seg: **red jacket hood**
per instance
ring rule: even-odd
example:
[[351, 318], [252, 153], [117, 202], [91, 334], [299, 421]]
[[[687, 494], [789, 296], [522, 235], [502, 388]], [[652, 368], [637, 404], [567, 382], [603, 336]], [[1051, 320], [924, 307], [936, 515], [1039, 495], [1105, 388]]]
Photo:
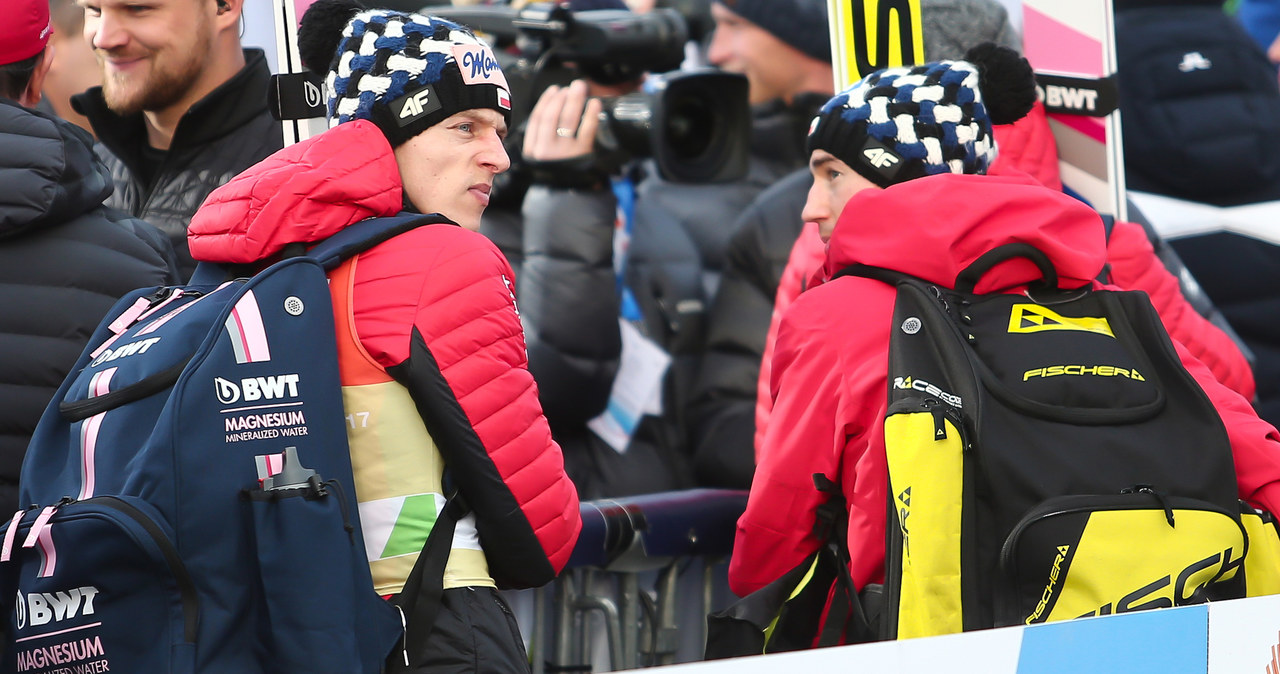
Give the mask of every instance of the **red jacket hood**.
[[[1105, 232], [1098, 215], [1078, 200], [1043, 186], [1025, 173], [980, 176], [945, 174], [913, 180], [881, 190], [865, 190], [855, 195], [847, 204], [834, 230], [821, 276], [827, 278], [853, 263], [893, 269], [951, 288], [958, 274], [988, 250], [1009, 243], [1029, 243], [1049, 256], [1058, 274], [1060, 287], [1078, 287], [1092, 282], [1100, 273], [1107, 259]], [[990, 292], [1024, 285], [1040, 278], [1039, 271], [1030, 261], [1016, 260], [1001, 264], [985, 275], [976, 292]]]
[[1058, 152], [1052, 130], [1042, 104], [1037, 101], [1028, 114], [1013, 124], [997, 125], [992, 128], [999, 152], [990, 172], [1000, 173], [1012, 168], [1029, 174], [1042, 184], [1056, 190], [1062, 190]]
[[360, 120], [342, 125], [280, 150], [212, 192], [192, 219], [187, 234], [192, 255], [195, 260], [245, 264], [270, 259], [289, 243], [321, 241], [351, 224], [370, 217], [394, 215], [402, 209], [402, 186], [396, 161], [389, 143], [373, 123]]

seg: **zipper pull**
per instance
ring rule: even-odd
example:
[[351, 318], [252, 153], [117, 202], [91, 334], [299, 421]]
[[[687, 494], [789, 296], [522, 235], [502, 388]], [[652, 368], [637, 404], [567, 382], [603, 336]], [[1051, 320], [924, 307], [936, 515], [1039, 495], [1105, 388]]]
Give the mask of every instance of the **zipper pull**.
[[2, 548], [0, 548], [0, 562], [5, 562], [10, 561], [12, 548], [16, 537], [17, 530], [21, 521], [26, 514], [28, 510], [18, 510], [13, 516], [9, 523], [9, 527], [5, 534]]
[[399, 615], [402, 626], [402, 649], [403, 661], [406, 668], [410, 666], [409, 657], [407, 651], [407, 622], [403, 610], [399, 605], [394, 605]]
[[1136, 486], [1131, 490], [1125, 490], [1125, 492], [1134, 493], [1142, 493], [1151, 495], [1157, 499], [1165, 513], [1167, 521], [1170, 527], [1175, 527], [1174, 514], [1164, 494], [1156, 490], [1152, 485], [1141, 484]]
[[939, 441], [944, 440], [948, 437], [945, 425], [946, 414], [946, 410], [939, 405], [934, 405], [930, 406], [930, 411], [933, 417], [934, 423], [934, 440]]
[[31, 527], [28, 534], [21, 547], [27, 549], [34, 547], [40, 535], [48, 525], [50, 519], [67, 499], [65, 498], [57, 504], [45, 507], [36, 518]]

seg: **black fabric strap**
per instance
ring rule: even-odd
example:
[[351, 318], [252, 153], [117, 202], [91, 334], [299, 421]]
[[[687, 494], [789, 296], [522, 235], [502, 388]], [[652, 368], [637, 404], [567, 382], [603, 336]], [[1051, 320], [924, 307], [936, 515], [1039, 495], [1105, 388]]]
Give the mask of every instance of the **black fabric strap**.
[[187, 358], [167, 369], [120, 389], [101, 395], [73, 402], [59, 402], [59, 411], [67, 422], [74, 423], [98, 414], [109, 411], [128, 403], [153, 395], [171, 387], [178, 379], [191, 358]]
[[827, 647], [850, 643], [864, 643], [874, 638], [849, 570], [850, 556], [847, 543], [848, 516], [846, 502], [838, 485], [821, 473], [815, 473], [813, 477], [816, 489], [828, 495], [828, 501], [818, 507], [816, 514], [815, 533], [823, 542], [820, 551], [821, 563], [830, 565], [835, 577], [835, 584], [828, 612], [818, 639], [818, 647]]
[[406, 621], [403, 650], [390, 654], [387, 665], [387, 673], [410, 672], [418, 664], [442, 603], [443, 595], [443, 576], [452, 547], [452, 543], [457, 522], [471, 511], [465, 500], [456, 492], [448, 498], [433, 527], [400, 593], [390, 600], [400, 608]]

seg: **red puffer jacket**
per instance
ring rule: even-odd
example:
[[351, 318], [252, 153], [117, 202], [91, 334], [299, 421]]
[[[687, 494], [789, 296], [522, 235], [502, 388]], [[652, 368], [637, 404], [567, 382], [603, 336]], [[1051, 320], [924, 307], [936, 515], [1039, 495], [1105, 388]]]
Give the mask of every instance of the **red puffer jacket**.
[[[581, 527], [577, 491], [564, 472], [561, 450], [552, 439], [527, 362], [523, 332], [515, 304], [513, 271], [498, 249], [482, 235], [451, 225], [432, 225], [409, 231], [358, 256], [355, 274], [352, 317], [361, 346], [408, 388], [420, 410], [423, 387], [433, 387], [432, 396], [452, 396], [443, 406], [465, 413], [428, 426], [457, 484], [472, 506], [491, 572], [500, 586], [536, 586], [550, 581], [567, 563]], [[190, 224], [189, 243], [194, 258], [204, 261], [261, 264], [276, 260], [285, 244], [319, 241], [364, 218], [397, 214], [402, 208], [402, 187], [393, 151], [379, 130], [371, 123], [356, 120], [275, 153], [212, 193]]]
[[[1256, 394], [1253, 374], [1246, 358], [1229, 336], [1198, 313], [1182, 294], [1179, 282], [1164, 266], [1157, 256], [1142, 226], [1131, 222], [1117, 221], [1107, 242], [1107, 252], [1111, 283], [1121, 288], [1147, 291], [1167, 331], [1207, 366], [1221, 382], [1248, 400]], [[992, 172], [998, 173], [1011, 169], [1029, 174], [1042, 184], [1056, 190], [1062, 190], [1056, 144], [1042, 105], [1038, 103], [1026, 117], [1013, 124], [994, 126], [999, 153]], [[758, 457], [772, 407], [768, 386], [771, 361], [777, 329], [783, 310], [792, 303], [821, 265], [826, 250], [815, 227], [807, 224], [793, 247], [778, 288], [772, 319], [765, 345], [757, 392], [755, 446]]]
[[[728, 576], [732, 590], [740, 596], [757, 590], [795, 566], [819, 545], [808, 526], [823, 496], [813, 487], [812, 475], [820, 471], [840, 485], [849, 505], [849, 541], [852, 577], [858, 588], [883, 579], [887, 478], [883, 425], [887, 409], [887, 362], [895, 288], [880, 282], [858, 277], [841, 277], [800, 294], [782, 320], [775, 347], [770, 388], [774, 404], [746, 510], [740, 519]], [[949, 287], [959, 272], [987, 250], [1012, 241], [1032, 244], [1051, 258], [1064, 288], [1093, 284], [1107, 260], [1106, 242], [1097, 214], [1082, 203], [1058, 191], [1047, 189], [1026, 175], [959, 176], [946, 173], [855, 195], [836, 226], [822, 270], [823, 279], [854, 263], [895, 269]], [[1219, 410], [1233, 448], [1240, 498], [1273, 511], [1280, 506], [1280, 438], [1273, 427], [1257, 417], [1248, 402], [1218, 382], [1204, 365], [1177, 344], [1179, 356]], [[998, 266], [984, 277], [976, 292], [1019, 287], [1040, 277], [1033, 265], [1012, 263]]]

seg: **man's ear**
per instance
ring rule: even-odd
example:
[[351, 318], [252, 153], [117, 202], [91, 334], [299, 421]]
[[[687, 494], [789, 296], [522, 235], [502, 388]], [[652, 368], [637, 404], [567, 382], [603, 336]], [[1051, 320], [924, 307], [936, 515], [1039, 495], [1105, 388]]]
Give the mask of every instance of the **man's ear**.
[[244, 0], [214, 0], [216, 4], [216, 14], [215, 19], [218, 29], [223, 29], [229, 26], [234, 30], [238, 32], [243, 10]]
[[19, 104], [33, 109], [41, 100], [41, 94], [44, 80], [52, 65], [55, 47], [51, 41], [45, 46], [40, 55], [26, 89], [18, 100]]

